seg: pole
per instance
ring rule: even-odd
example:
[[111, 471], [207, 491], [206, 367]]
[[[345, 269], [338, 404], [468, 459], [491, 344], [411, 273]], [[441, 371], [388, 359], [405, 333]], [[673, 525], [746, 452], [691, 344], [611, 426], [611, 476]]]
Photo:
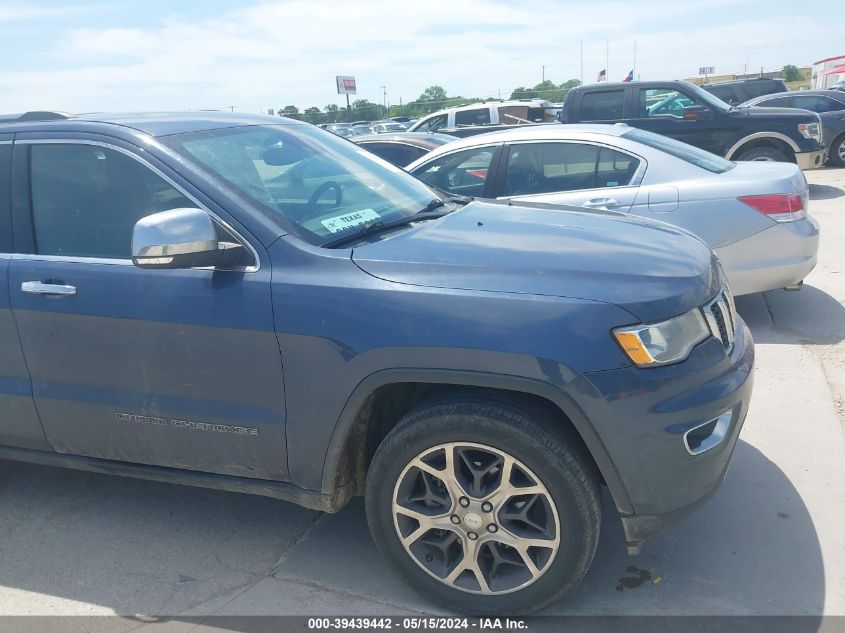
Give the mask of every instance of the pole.
[[381, 87], [383, 91], [383, 100], [384, 114], [384, 118], [387, 118], [388, 110], [387, 105], [387, 101], [386, 86], [381, 86]]
[[609, 81], [610, 74], [609, 63], [609, 40], [606, 40], [606, 64], [605, 73], [606, 73], [605, 77], [606, 77], [605, 81]]
[[635, 39], [634, 44], [633, 66], [632, 73], [632, 79], [636, 77], [636, 61], [637, 47], [637, 43]]
[[348, 93], [346, 93], [347, 109], [347, 118], [349, 123], [351, 123], [352, 116], [351, 115], [351, 107]]
[[541, 74], [542, 79], [542, 83], [546, 82], [545, 81], [545, 67], [546, 66], [542, 65], [542, 76]]
[[580, 43], [580, 81], [582, 85], [583, 83], [584, 78], [583, 69], [583, 40], [581, 40]]

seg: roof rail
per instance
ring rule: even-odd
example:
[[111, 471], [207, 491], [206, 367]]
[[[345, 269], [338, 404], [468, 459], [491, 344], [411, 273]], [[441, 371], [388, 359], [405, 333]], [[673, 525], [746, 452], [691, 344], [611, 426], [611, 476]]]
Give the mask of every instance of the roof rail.
[[4, 115], [0, 116], [0, 123], [24, 122], [41, 121], [66, 120], [72, 117], [70, 114], [56, 111], [30, 111], [22, 114]]

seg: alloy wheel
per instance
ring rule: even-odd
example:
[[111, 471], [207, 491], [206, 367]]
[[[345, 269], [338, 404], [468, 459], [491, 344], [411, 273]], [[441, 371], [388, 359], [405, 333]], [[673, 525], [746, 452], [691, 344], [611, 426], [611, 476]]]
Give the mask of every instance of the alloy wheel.
[[405, 550], [418, 565], [439, 581], [461, 591], [484, 594], [504, 594], [525, 588], [538, 580], [550, 567], [559, 549], [561, 535], [558, 513], [548, 489], [526, 465], [504, 451], [483, 444], [454, 442], [438, 445], [421, 452], [402, 471], [394, 488], [392, 508], [395, 529]]

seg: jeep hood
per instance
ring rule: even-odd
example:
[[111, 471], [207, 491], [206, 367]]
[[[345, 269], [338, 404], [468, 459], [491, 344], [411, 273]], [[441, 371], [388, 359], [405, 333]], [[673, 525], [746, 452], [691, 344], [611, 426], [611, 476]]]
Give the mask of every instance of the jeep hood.
[[701, 305], [715, 293], [720, 279], [714, 255], [700, 240], [680, 229], [661, 223], [572, 207], [529, 205], [512, 206], [504, 202], [474, 202], [437, 220], [430, 220], [353, 250], [353, 261], [366, 273], [388, 281], [429, 287], [567, 297], [614, 303], [644, 322], [660, 321]]

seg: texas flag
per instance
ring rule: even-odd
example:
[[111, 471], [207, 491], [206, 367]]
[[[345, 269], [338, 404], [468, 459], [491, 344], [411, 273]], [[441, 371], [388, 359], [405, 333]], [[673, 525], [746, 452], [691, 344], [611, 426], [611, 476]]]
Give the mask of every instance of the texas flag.
[[629, 82], [633, 81], [633, 70], [631, 70], [622, 81], [623, 82]]
[[602, 69], [598, 74], [597, 78], [597, 82], [602, 82], [606, 81], [606, 69]]

